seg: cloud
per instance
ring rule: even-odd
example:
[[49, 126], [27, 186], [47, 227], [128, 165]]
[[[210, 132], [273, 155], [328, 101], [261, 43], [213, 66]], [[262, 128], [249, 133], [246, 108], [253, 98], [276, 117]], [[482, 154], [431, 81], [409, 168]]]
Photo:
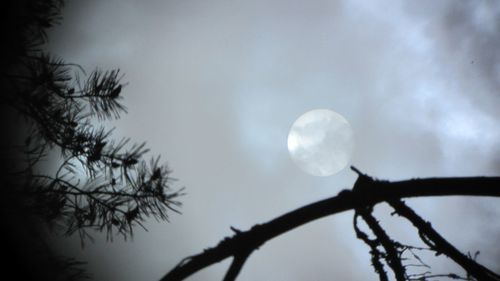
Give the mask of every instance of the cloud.
[[[364, 171], [379, 178], [398, 179], [413, 177], [498, 174], [498, 128], [500, 117], [498, 109], [499, 4], [493, 1], [294, 1], [221, 1], [116, 1], [70, 2], [66, 10], [63, 25], [51, 34], [51, 50], [65, 58], [91, 69], [97, 66], [121, 68], [129, 85], [123, 90], [130, 113], [117, 122], [116, 134], [130, 136], [139, 141], [147, 140], [152, 150], [166, 157], [181, 185], [187, 186], [188, 194], [184, 199], [183, 215], [174, 217], [172, 224], [152, 224], [150, 233], [138, 232], [133, 244], [96, 245], [85, 250], [86, 257], [107, 264], [100, 267], [119, 268], [125, 261], [129, 264], [120, 277], [134, 279], [133, 268], [143, 268], [144, 279], [159, 277], [182, 258], [212, 245], [229, 233], [230, 224], [244, 229], [302, 205], [336, 194], [340, 189], [352, 186], [355, 176], [347, 170], [332, 178], [316, 178], [304, 174], [291, 163], [286, 150], [286, 138], [293, 121], [304, 112], [317, 108], [331, 108], [347, 118], [353, 127], [356, 146], [352, 163]], [[335, 273], [338, 280], [360, 280], [365, 276], [374, 277], [364, 245], [353, 237], [350, 213], [313, 223], [269, 243], [253, 256], [241, 276], [242, 280], [257, 280], [274, 275], [273, 280], [304, 280], [308, 275], [320, 280]], [[462, 225], [456, 212], [470, 213], [470, 219], [482, 229], [491, 229], [493, 238], [498, 228], [480, 217], [496, 208], [465, 208], [469, 201], [423, 201], [415, 202], [441, 228], [456, 234]], [[472, 232], [467, 237], [457, 238], [458, 244], [477, 243], [484, 249], [495, 249], [478, 233]], [[193, 280], [215, 279], [223, 270], [222, 266], [195, 276]], [[323, 242], [330, 237], [329, 249]], [[141, 251], [141, 259], [132, 258]]]

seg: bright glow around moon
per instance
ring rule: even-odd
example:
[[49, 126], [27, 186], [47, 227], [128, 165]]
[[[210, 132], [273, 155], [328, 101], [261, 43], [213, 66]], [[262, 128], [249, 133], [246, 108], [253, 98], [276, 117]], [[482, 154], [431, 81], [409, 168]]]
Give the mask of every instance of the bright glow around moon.
[[353, 135], [351, 127], [347, 120], [339, 114], [331, 110], [325, 109], [316, 109], [307, 112], [302, 115], [293, 123], [288, 136], [288, 149], [291, 157], [294, 162], [299, 168], [308, 173], [315, 176], [329, 176], [337, 173], [346, 167], [350, 160], [353, 149]]

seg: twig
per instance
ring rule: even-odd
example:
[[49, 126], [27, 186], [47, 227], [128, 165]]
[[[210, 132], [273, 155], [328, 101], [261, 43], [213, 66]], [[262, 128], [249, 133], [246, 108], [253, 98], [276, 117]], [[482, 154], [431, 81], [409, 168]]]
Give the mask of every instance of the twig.
[[356, 210], [367, 224], [377, 238], [378, 242], [382, 245], [385, 250], [386, 254], [385, 258], [388, 264], [391, 268], [395, 276], [398, 281], [406, 281], [406, 272], [404, 267], [401, 262], [400, 256], [398, 252], [397, 247], [395, 243], [386, 233], [379, 223], [372, 214], [372, 207], [368, 208], [360, 209]]
[[379, 275], [379, 281], [389, 281], [386, 271], [385, 271], [383, 263], [380, 261], [382, 257], [382, 253], [378, 249], [378, 244], [376, 240], [371, 240], [366, 233], [359, 228], [357, 224], [357, 218], [361, 215], [356, 212], [354, 216], [354, 223], [353, 221], [354, 228], [357, 238], [361, 239], [362, 241], [370, 247], [371, 251], [370, 250], [372, 265], [376, 273]]
[[471, 275], [480, 281], [500, 281], [500, 276], [463, 254], [438, 233], [431, 225], [431, 224], [423, 219], [404, 203], [400, 200], [389, 201], [389, 203], [395, 210], [397, 214], [406, 218], [418, 229], [420, 234], [426, 238], [424, 242], [435, 251], [438, 253], [443, 253], [467, 271]]

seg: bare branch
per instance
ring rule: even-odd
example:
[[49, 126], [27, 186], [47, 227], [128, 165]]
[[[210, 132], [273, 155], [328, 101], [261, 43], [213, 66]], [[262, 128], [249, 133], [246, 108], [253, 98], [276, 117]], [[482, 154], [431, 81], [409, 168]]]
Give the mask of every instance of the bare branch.
[[249, 251], [243, 252], [239, 254], [234, 256], [232, 263], [227, 272], [225, 277], [224, 277], [223, 281], [234, 281], [238, 275], [247, 259], [251, 253], [252, 252], [251, 248]]
[[371, 206], [385, 201], [403, 198], [437, 196], [465, 195], [470, 196], [489, 196], [500, 197], [500, 177], [441, 178], [415, 179], [404, 181], [392, 182], [375, 180], [365, 176], [360, 176], [356, 182], [354, 190], [343, 190], [336, 196], [304, 206], [263, 224], [254, 226], [249, 230], [238, 233], [221, 241], [216, 247], [208, 249], [201, 253], [185, 259], [160, 280], [166, 281], [171, 280], [182, 280], [201, 269], [230, 257], [240, 254], [251, 247], [255, 250], [266, 242], [282, 234], [300, 226], [320, 218], [349, 210]]
[[400, 252], [398, 251], [396, 243], [389, 237], [379, 223], [372, 214], [372, 208], [371, 206], [367, 208], [361, 208], [356, 210], [367, 224], [377, 238], [377, 244], [381, 244], [385, 250], [386, 254], [385, 258], [388, 264], [391, 268], [395, 276], [398, 281], [406, 281], [406, 271], [404, 267], [401, 262]]
[[419, 230], [420, 235], [425, 237], [424, 242], [435, 251], [438, 253], [443, 253], [467, 271], [471, 275], [480, 281], [500, 281], [500, 276], [463, 254], [438, 233], [431, 225], [431, 224], [423, 219], [404, 203], [400, 200], [393, 200], [388, 202], [395, 210], [397, 214], [406, 218]]
[[378, 249], [378, 245], [377, 241], [370, 239], [367, 234], [360, 229], [357, 224], [357, 219], [360, 215], [356, 212], [355, 212], [353, 225], [357, 238], [362, 240], [366, 244], [370, 247], [371, 261], [375, 271], [379, 276], [379, 281], [388, 281], [387, 273], [385, 271], [383, 263], [381, 262], [382, 254]]

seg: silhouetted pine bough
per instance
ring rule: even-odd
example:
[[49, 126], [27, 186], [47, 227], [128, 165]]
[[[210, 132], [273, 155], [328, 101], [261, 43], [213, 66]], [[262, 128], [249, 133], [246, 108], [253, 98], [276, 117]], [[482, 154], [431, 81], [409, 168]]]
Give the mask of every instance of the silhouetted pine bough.
[[[230, 257], [234, 258], [223, 280], [235, 280], [249, 256], [266, 242], [302, 225], [324, 217], [350, 210], [354, 210], [354, 229], [357, 237], [369, 246], [372, 266], [381, 281], [390, 280], [391, 274], [397, 281], [408, 280], [421, 281], [442, 278], [466, 280], [499, 281], [500, 276], [478, 263], [472, 256], [463, 254], [444, 238], [426, 221], [401, 200], [407, 198], [438, 196], [485, 196], [500, 197], [500, 177], [429, 178], [392, 182], [373, 179], [353, 167], [352, 169], [358, 174], [358, 178], [351, 190], [343, 190], [336, 196], [301, 207], [263, 224], [257, 224], [247, 231], [230, 228], [235, 232], [233, 236], [224, 238], [216, 247], [206, 249], [202, 253], [187, 257], [161, 279], [165, 281], [182, 280], [202, 269]], [[391, 238], [373, 214], [373, 207], [381, 203], [387, 203], [394, 209], [394, 213], [408, 220], [416, 229], [421, 239], [427, 247], [418, 247], [404, 244]], [[431, 273], [431, 267], [418, 255], [419, 251], [429, 251], [439, 255], [445, 255], [465, 270], [465, 277], [455, 273]], [[366, 231], [359, 226], [360, 220], [364, 222]], [[371, 231], [371, 236], [366, 232]]]
[[[170, 212], [176, 212], [180, 204], [177, 200], [182, 191], [170, 188], [174, 180], [168, 167], [161, 163], [159, 157], [146, 157], [149, 150], [144, 143], [133, 144], [128, 138], [112, 140], [112, 130], [99, 126], [102, 121], [117, 119], [126, 112], [122, 96], [124, 84], [119, 70], [106, 70], [97, 69], [88, 74], [79, 66], [65, 61], [43, 51], [43, 44], [47, 41], [46, 30], [58, 22], [63, 2], [58, 0], [44, 1], [19, 0], [6, 2], [4, 7], [8, 12], [3, 19], [2, 35], [9, 50], [3, 55], [1, 79], [2, 89], [2, 113], [11, 112], [1, 123], [5, 138], [10, 138], [2, 148], [2, 183], [4, 187], [2, 215], [8, 214], [10, 220], [18, 220], [28, 224], [47, 225], [63, 229], [66, 234], [79, 233], [82, 244], [90, 237], [89, 230], [105, 232], [110, 240], [118, 233], [126, 239], [132, 235], [135, 226], [143, 227], [143, 222], [148, 218], [166, 221]], [[62, 269], [74, 268], [79, 263], [70, 260], [58, 263]], [[47, 169], [52, 163], [49, 159], [58, 158], [54, 172]], [[10, 124], [19, 116], [23, 117], [23, 124]], [[15, 227], [26, 227], [14, 222]]]
[[[150, 216], [163, 220], [167, 220], [167, 210], [176, 211], [178, 192], [171, 192], [170, 185], [173, 180], [167, 167], [161, 164], [158, 157], [144, 161], [144, 156], [148, 151], [144, 143], [129, 145], [129, 139], [123, 139], [117, 142], [111, 139], [111, 131], [97, 125], [99, 120], [117, 118], [126, 111], [122, 103], [120, 75], [118, 70], [106, 71], [94, 70], [84, 82], [80, 76], [85, 73], [78, 67], [66, 63], [60, 59], [56, 59], [40, 51], [31, 51], [27, 56], [20, 56], [20, 63], [15, 72], [6, 73], [5, 77], [12, 89], [8, 98], [9, 105], [24, 117], [30, 129], [24, 145], [19, 147], [26, 158], [24, 168], [10, 172], [11, 192], [18, 192], [26, 199], [24, 207], [29, 208], [43, 216], [50, 222], [60, 223], [67, 228], [67, 234], [78, 232], [83, 239], [88, 236], [86, 229], [94, 229], [107, 232], [110, 240], [114, 230], [126, 237], [132, 234], [132, 225], [141, 225], [145, 218]], [[60, 153], [63, 160], [54, 174], [44, 173], [38, 166], [44, 163], [44, 158], [51, 153]]]

